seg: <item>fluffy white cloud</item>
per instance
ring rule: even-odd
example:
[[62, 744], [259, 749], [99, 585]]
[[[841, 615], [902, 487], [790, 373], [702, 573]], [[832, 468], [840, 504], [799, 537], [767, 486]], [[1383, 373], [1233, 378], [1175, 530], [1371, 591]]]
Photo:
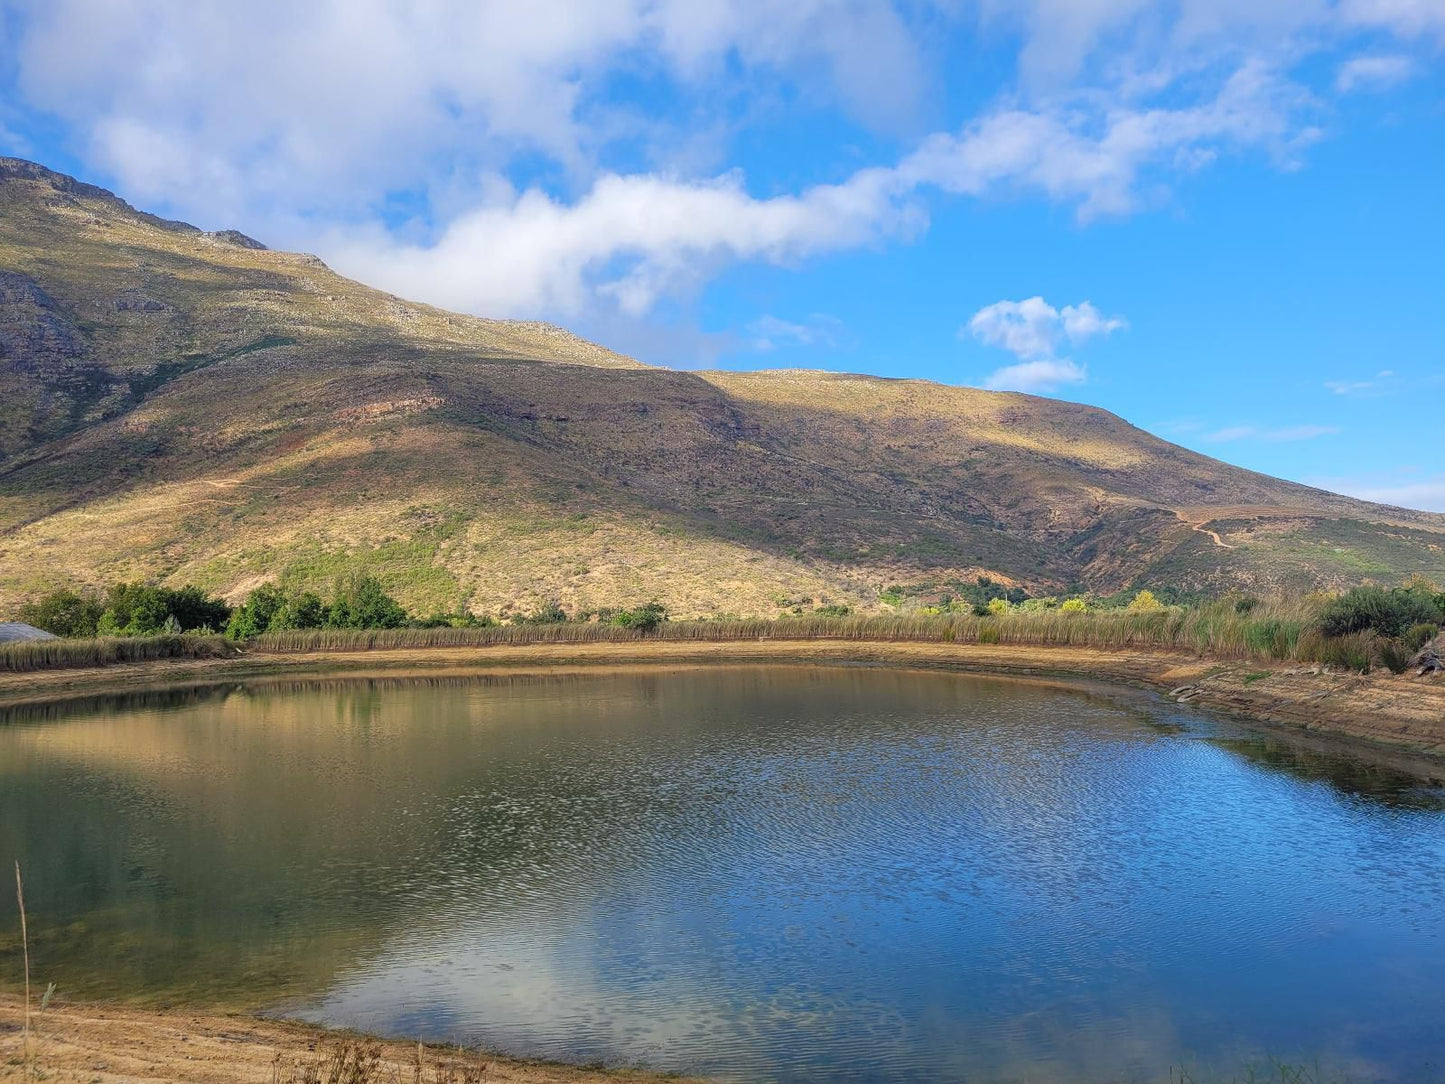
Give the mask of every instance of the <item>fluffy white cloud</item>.
[[1210, 162], [1221, 149], [1262, 148], [1284, 164], [1293, 164], [1301, 148], [1318, 138], [1319, 130], [1297, 119], [1310, 103], [1305, 91], [1260, 62], [1250, 62], [1231, 73], [1211, 99], [1181, 108], [1128, 108], [1113, 102], [1095, 110], [1079, 107], [1049, 111], [1007, 110], [980, 118], [957, 135], [934, 135], [900, 164], [899, 173], [912, 183], [936, 185], [946, 191], [975, 196], [1011, 190], [1039, 193], [1058, 202], [1076, 202], [1081, 220], [1132, 211], [1138, 203], [1138, 181], [1145, 168], [1162, 164], [1187, 170]]
[[969, 335], [981, 343], [1002, 348], [1016, 355], [1021, 361], [995, 371], [985, 381], [984, 387], [996, 390], [1039, 391], [1054, 390], [1064, 385], [1082, 383], [1087, 377], [1086, 370], [1070, 359], [1058, 356], [1058, 351], [1066, 344], [1077, 346], [1094, 337], [1105, 336], [1128, 325], [1122, 317], [1106, 317], [1089, 301], [1057, 308], [1038, 296], [1019, 301], [999, 301], [980, 309], [960, 331], [960, 336]]
[[1082, 383], [1087, 379], [1086, 371], [1070, 359], [1045, 359], [1018, 363], [998, 369], [985, 380], [984, 387], [993, 390], [1002, 390], [1034, 393], [1058, 390], [1061, 386]]
[[329, 247], [339, 270], [401, 293], [417, 294], [445, 306], [500, 315], [581, 311], [595, 292], [609, 299], [628, 315], [645, 314], [662, 293], [683, 290], [723, 262], [750, 258], [785, 264], [821, 252], [859, 245], [919, 228], [923, 220], [914, 208], [896, 198], [896, 181], [887, 170], [864, 170], [839, 185], [817, 186], [799, 195], [757, 199], [747, 194], [737, 174], [706, 182], [687, 182], [652, 175], [603, 175], [587, 195], [568, 206], [535, 189], [518, 194], [497, 186], [492, 203], [462, 214], [432, 246], [393, 245], [382, 235], [365, 244], [336, 239]]
[[[234, 225], [278, 245], [314, 247], [340, 268], [404, 294], [487, 315], [645, 314], [663, 295], [685, 293], [732, 260], [784, 263], [909, 235], [925, 226], [924, 203], [935, 191], [978, 198], [1039, 197], [1074, 208], [1080, 220], [1127, 213], [1166, 196], [1171, 176], [1250, 149], [1288, 168], [1320, 133], [1311, 120], [1319, 102], [1291, 73], [1302, 55], [1334, 49], [1362, 27], [1394, 34], [1402, 45], [1445, 29], [1440, 0], [1048, 0], [920, 0], [906, 5], [885, 0], [498, 0], [480, 5], [419, 0], [253, 0], [245, 5], [216, 0], [0, 0], [14, 82], [2, 96], [67, 124], [78, 153], [129, 197], [213, 227]], [[1018, 35], [1020, 83], [1005, 86], [967, 123], [904, 143], [902, 152], [827, 183], [750, 191], [741, 175], [696, 167], [726, 154], [696, 147], [697, 132], [736, 132], [780, 99], [827, 106], [894, 138], [926, 131], [938, 32], [978, 18], [983, 35]], [[1343, 89], [1382, 84], [1396, 55], [1372, 54], [1347, 61], [1338, 73]], [[664, 85], [651, 112], [612, 93], [618, 76]]]
[[1105, 317], [1090, 301], [1057, 309], [1038, 296], [1019, 301], [998, 301], [981, 309], [968, 321], [967, 332], [984, 344], [1003, 348], [1026, 360], [1052, 358], [1064, 342], [1078, 345], [1093, 337], [1109, 334], [1128, 325], [1121, 317]]
[[362, 208], [396, 188], [429, 187], [450, 172], [502, 167], [518, 154], [540, 153], [583, 178], [607, 141], [644, 137], [653, 121], [605, 101], [606, 76], [616, 70], [660, 72], [691, 85], [727, 83], [729, 63], [740, 63], [755, 81], [786, 71], [804, 90], [828, 97], [870, 124], [897, 125], [912, 114], [927, 85], [918, 43], [893, 5], [872, 0], [800, 0], [781, 7], [763, 0], [509, 0], [485, 3], [438, 3], [427, 0], [252, 0], [245, 4], [206, 0], [177, 5], [166, 0], [0, 0], [0, 25], [7, 25], [23, 99], [78, 126], [88, 155], [136, 198], [167, 201], [182, 211], [242, 215], [279, 199], [310, 209]]
[[382, 231], [337, 233], [316, 243], [340, 269], [392, 290], [486, 315], [575, 314], [601, 298], [636, 316], [645, 313], [663, 294], [684, 292], [726, 263], [743, 259], [788, 264], [810, 256], [913, 234], [927, 224], [919, 197], [930, 189], [977, 196], [1023, 190], [1077, 205], [1081, 219], [1133, 209], [1140, 175], [1150, 165], [1206, 162], [1220, 145], [1265, 147], [1283, 160], [1315, 133], [1291, 120], [1302, 99], [1271, 73], [1251, 66], [1230, 75], [1210, 102], [1181, 109], [1033, 112], [1010, 109], [979, 119], [955, 134], [935, 134], [895, 166], [863, 168], [839, 183], [763, 199], [749, 195], [739, 173], [701, 181], [653, 175], [601, 174], [587, 193], [568, 204], [534, 188], [519, 195], [494, 177], [487, 202], [459, 213], [434, 244], [399, 244]]

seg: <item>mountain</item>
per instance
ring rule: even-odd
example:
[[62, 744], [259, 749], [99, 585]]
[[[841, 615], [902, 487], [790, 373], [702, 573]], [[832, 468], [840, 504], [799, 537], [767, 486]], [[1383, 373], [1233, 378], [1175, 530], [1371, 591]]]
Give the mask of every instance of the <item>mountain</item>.
[[552, 600], [571, 610], [660, 599], [676, 614], [763, 613], [826, 601], [871, 607], [894, 584], [923, 595], [984, 573], [1038, 590], [1170, 584], [1188, 588], [1314, 586], [1445, 572], [1445, 517], [1374, 505], [1245, 471], [1169, 444], [1097, 408], [1012, 393], [812, 371], [690, 372], [648, 367], [546, 324], [476, 319], [405, 301], [339, 277], [313, 256], [273, 251], [234, 231], [208, 233], [137, 211], [110, 193], [23, 161], [0, 158], [0, 612], [53, 585], [139, 577], [201, 584], [234, 599], [271, 578], [325, 589], [340, 570], [363, 563], [413, 609], [530, 610]]

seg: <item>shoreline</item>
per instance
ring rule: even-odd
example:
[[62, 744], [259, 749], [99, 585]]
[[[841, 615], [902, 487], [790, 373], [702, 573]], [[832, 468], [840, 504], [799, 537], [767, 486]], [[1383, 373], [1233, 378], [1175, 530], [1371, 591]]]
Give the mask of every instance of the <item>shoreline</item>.
[[479, 646], [283, 653], [250, 651], [225, 659], [170, 659], [88, 668], [0, 674], [0, 708], [178, 687], [270, 678], [441, 677], [619, 667], [797, 664], [850, 664], [1109, 683], [1150, 690], [1178, 702], [1233, 716], [1262, 729], [1336, 743], [1365, 756], [1422, 758], [1415, 774], [1445, 775], [1445, 680], [1404, 675], [1341, 673], [1315, 666], [1220, 659], [1154, 649], [1115, 650], [1061, 646], [986, 645], [911, 641], [771, 640], [669, 641], [503, 644]]
[[[308, 1077], [305, 1072], [345, 1049], [355, 1052], [373, 1049], [379, 1058], [375, 1072], [363, 1079], [370, 1084], [402, 1080], [419, 1084], [467, 1084], [484, 1081], [508, 1081], [517, 1084], [574, 1084], [682, 1082], [692, 1078], [628, 1068], [603, 1068], [512, 1057], [448, 1045], [383, 1039], [357, 1032], [244, 1013], [201, 1009], [133, 1007], [117, 1003], [55, 1002], [41, 1014], [32, 1003], [31, 1051], [42, 1080], [79, 1084], [302, 1084], [309, 1079], [331, 1080], [331, 1076]], [[0, 993], [0, 1080], [28, 1080], [23, 1056], [23, 1000], [18, 996]]]

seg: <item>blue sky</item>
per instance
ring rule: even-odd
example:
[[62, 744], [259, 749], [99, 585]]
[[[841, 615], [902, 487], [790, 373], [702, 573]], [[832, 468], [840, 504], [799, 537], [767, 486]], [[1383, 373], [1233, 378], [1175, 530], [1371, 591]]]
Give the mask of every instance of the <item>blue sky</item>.
[[1445, 510], [1439, 435], [1445, 361], [1445, 0], [793, 0], [592, 0], [588, 3], [254, 2], [173, 4], [159, 0], [0, 0], [0, 148], [111, 187], [139, 206], [317, 253], [342, 272], [407, 296], [482, 315], [551, 319], [651, 363], [678, 366], [825, 368], [1023, 390], [1097, 404], [1179, 443], [1254, 469], [1409, 506]]

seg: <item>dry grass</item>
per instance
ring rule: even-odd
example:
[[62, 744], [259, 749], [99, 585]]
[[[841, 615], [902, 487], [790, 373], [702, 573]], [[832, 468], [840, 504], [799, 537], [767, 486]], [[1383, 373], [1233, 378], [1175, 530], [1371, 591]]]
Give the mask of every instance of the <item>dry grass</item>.
[[71, 669], [168, 659], [210, 659], [227, 657], [236, 653], [236, 646], [217, 635], [180, 634], [150, 637], [23, 641], [0, 644], [0, 671], [21, 672], [52, 669]]
[[558, 643], [632, 643], [652, 640], [722, 642], [766, 639], [1000, 644], [1043, 647], [1064, 646], [1112, 650], [1135, 649], [1180, 650], [1216, 658], [1329, 663], [1363, 670], [1378, 651], [1368, 635], [1327, 640], [1312, 630], [1319, 604], [1309, 600], [1276, 600], [1242, 614], [1227, 600], [1195, 608], [1142, 613], [1123, 611], [1017, 613], [983, 618], [970, 615], [829, 617], [818, 615], [765, 619], [668, 622], [649, 633], [598, 623], [511, 626], [474, 629], [314, 630], [268, 633], [251, 642], [255, 651], [280, 653]]
[[405, 1065], [386, 1058], [383, 1045], [375, 1040], [341, 1037], [308, 1056], [288, 1063], [280, 1054], [273, 1069], [272, 1084], [479, 1084], [489, 1078], [492, 1063], [478, 1055], [469, 1056], [459, 1051], [441, 1062], [433, 1056], [429, 1061], [425, 1047], [418, 1043], [414, 1060]]

